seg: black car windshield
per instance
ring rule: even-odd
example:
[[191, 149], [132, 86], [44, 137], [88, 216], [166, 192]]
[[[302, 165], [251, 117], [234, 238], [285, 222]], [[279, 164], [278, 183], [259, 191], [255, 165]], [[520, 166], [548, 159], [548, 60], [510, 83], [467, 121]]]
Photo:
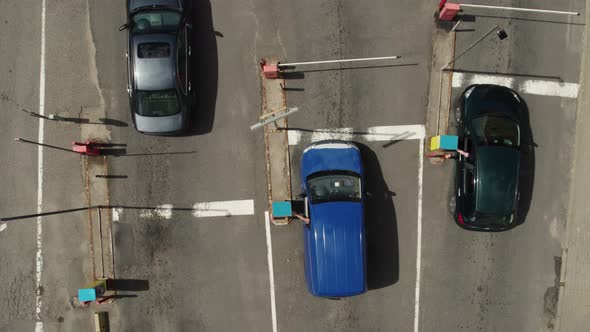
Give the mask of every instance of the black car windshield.
[[180, 111], [176, 90], [172, 89], [171, 90], [149, 91], [137, 91], [137, 111], [139, 115], [146, 116], [167, 116], [175, 114]]
[[518, 147], [520, 143], [520, 132], [518, 124], [507, 117], [490, 115], [484, 115], [474, 119], [472, 122], [473, 133], [476, 139], [478, 145], [500, 145], [510, 147]]
[[318, 172], [311, 175], [307, 178], [307, 185], [309, 193], [309, 198], [312, 203], [318, 203], [336, 201], [361, 201], [361, 180], [359, 175], [353, 172], [341, 171], [331, 171], [329, 172]]
[[180, 20], [180, 13], [170, 10], [146, 10], [135, 13], [132, 17], [132, 32], [135, 34], [158, 33], [176, 33], [178, 29], [178, 25]]

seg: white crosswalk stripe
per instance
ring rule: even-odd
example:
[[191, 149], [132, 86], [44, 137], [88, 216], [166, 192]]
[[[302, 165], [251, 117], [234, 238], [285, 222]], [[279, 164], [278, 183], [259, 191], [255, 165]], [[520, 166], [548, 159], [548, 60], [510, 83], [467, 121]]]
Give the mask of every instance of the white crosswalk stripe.
[[508, 87], [520, 93], [549, 96], [554, 96], [568, 98], [577, 98], [579, 88], [579, 84], [545, 80], [525, 79], [501, 75], [476, 74], [453, 72], [452, 88], [465, 88], [474, 84], [493, 84]]
[[317, 129], [308, 131], [293, 129], [288, 130], [289, 145], [297, 145], [303, 142], [310, 143], [325, 140], [341, 140], [350, 141], [354, 139], [362, 139], [368, 141], [385, 141], [408, 140], [417, 140], [425, 138], [425, 130], [424, 125], [399, 125], [395, 126], [380, 126], [370, 127], [365, 131], [356, 131], [352, 128]]

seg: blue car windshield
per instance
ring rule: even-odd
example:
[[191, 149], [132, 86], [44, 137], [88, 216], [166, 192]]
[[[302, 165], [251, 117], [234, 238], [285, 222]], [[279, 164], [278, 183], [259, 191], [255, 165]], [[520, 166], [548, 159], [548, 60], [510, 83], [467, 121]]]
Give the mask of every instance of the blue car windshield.
[[145, 10], [136, 13], [132, 17], [132, 32], [135, 34], [158, 33], [176, 33], [178, 29], [178, 25], [180, 21], [180, 13], [172, 10]]
[[307, 177], [307, 184], [308, 192], [311, 203], [319, 203], [337, 201], [361, 201], [361, 180], [359, 175], [353, 172], [341, 171], [330, 171], [328, 172], [317, 172]]
[[510, 119], [506, 117], [490, 115], [484, 115], [474, 119], [472, 122], [473, 133], [477, 141], [478, 145], [500, 145], [510, 147], [518, 147], [520, 144], [520, 133], [518, 124]]
[[139, 115], [146, 116], [167, 116], [175, 114], [180, 111], [176, 90], [172, 89], [170, 90], [149, 91], [141, 90], [137, 91], [137, 111]]

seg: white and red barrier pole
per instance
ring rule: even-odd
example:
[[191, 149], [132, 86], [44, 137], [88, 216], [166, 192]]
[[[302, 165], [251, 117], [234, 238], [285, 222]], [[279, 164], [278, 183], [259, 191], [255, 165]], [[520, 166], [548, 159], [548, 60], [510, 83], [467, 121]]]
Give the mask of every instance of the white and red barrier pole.
[[446, 21], [450, 21], [454, 19], [458, 12], [462, 10], [463, 7], [468, 8], [481, 8], [486, 9], [507, 10], [512, 11], [527, 12], [547, 14], [568, 15], [578, 16], [581, 14], [578, 12], [561, 11], [525, 8], [514, 7], [500, 6], [482, 5], [466, 4], [462, 4], [447, 2], [447, 0], [441, 0], [439, 4], [439, 20]]

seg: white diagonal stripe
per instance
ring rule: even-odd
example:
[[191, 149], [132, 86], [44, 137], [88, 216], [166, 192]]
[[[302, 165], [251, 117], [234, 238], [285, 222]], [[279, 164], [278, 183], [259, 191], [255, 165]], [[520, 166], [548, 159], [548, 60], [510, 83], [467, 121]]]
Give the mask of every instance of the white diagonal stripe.
[[194, 204], [193, 209], [193, 216], [198, 217], [217, 217], [224, 216], [247, 215], [254, 215], [254, 200], [233, 200], [231, 201], [224, 201], [202, 202]]

